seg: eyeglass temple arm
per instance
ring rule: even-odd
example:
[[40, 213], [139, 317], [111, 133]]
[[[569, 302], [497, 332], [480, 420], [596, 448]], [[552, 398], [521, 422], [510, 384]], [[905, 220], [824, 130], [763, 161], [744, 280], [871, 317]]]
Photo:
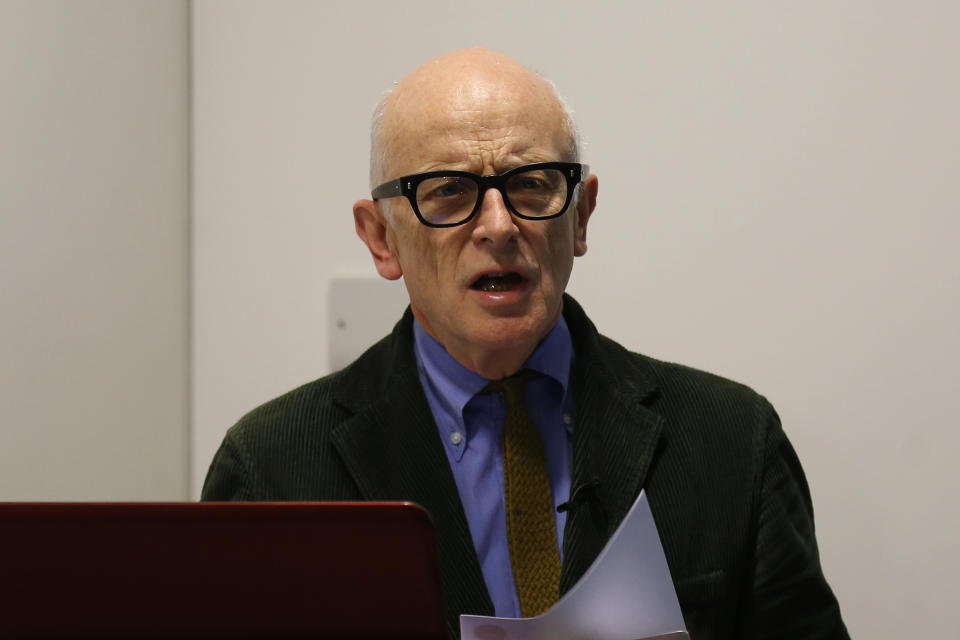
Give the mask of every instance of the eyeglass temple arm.
[[402, 196], [401, 179], [397, 179], [383, 184], [374, 189], [370, 195], [375, 199]]

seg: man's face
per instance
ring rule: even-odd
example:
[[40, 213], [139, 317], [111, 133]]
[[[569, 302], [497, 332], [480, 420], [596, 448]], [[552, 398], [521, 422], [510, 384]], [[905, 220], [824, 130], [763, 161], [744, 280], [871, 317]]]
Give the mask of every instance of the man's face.
[[[562, 296], [570, 275], [574, 257], [584, 254], [586, 225], [594, 197], [580, 193], [562, 217], [539, 221], [516, 218], [506, 209], [500, 192], [489, 189], [476, 216], [466, 224], [450, 228], [430, 228], [420, 224], [406, 198], [391, 199], [385, 239], [391, 263], [379, 272], [387, 277], [404, 276], [414, 314], [425, 329], [465, 366], [494, 379], [514, 372], [557, 321], [562, 308]], [[563, 112], [550, 91], [538, 79], [517, 85], [495, 78], [479, 78], [453, 90], [448, 87], [434, 95], [422, 90], [416, 96], [398, 95], [389, 119], [384, 120], [388, 178], [441, 169], [465, 170], [482, 175], [497, 174], [528, 163], [569, 159], [568, 135], [563, 125]]]

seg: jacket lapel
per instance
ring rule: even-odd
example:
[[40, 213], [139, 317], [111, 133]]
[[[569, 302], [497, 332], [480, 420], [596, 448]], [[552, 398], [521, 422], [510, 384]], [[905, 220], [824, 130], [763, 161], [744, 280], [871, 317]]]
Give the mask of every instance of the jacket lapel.
[[576, 496], [565, 527], [564, 552], [560, 589], [562, 594], [570, 589], [594, 561], [639, 494], [652, 462], [662, 428], [662, 417], [643, 406], [655, 395], [656, 388], [648, 372], [638, 369], [637, 361], [619, 345], [599, 336], [592, 324], [572, 298], [566, 297], [564, 312], [574, 340], [576, 358], [572, 382], [576, 408], [571, 486], [574, 493], [581, 486], [581, 496]]
[[357, 413], [338, 427], [333, 431], [333, 442], [349, 472], [366, 500], [403, 500], [417, 502], [430, 513], [437, 537], [441, 579], [448, 624], [459, 636], [459, 614], [464, 613], [493, 615], [493, 604], [487, 591], [457, 488], [428, 403], [420, 385], [412, 345], [412, 322], [409, 311], [392, 333], [392, 354], [363, 373], [355, 370], [346, 374], [337, 394], [342, 404]]

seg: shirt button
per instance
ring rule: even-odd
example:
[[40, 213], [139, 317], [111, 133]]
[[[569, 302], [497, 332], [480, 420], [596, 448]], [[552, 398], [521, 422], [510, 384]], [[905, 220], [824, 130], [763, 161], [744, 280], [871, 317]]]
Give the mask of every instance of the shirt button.
[[570, 425], [572, 422], [572, 418], [569, 413], [564, 413], [563, 416], [563, 420], [565, 424]]
[[454, 445], [459, 445], [463, 440], [463, 435], [459, 432], [453, 432], [450, 436], [450, 442]]

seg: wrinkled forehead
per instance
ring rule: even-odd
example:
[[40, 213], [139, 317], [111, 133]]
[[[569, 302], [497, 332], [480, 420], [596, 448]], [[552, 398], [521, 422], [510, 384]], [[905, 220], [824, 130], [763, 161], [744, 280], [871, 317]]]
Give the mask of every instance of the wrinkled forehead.
[[479, 68], [466, 66], [438, 66], [414, 72], [397, 86], [387, 104], [381, 131], [382, 147], [386, 157], [386, 170], [391, 177], [421, 170], [424, 165], [475, 162], [478, 155], [486, 154], [492, 159], [531, 155], [539, 160], [563, 160], [570, 151], [570, 133], [564, 109], [552, 87], [544, 79], [528, 70], [507, 65], [496, 65]]

